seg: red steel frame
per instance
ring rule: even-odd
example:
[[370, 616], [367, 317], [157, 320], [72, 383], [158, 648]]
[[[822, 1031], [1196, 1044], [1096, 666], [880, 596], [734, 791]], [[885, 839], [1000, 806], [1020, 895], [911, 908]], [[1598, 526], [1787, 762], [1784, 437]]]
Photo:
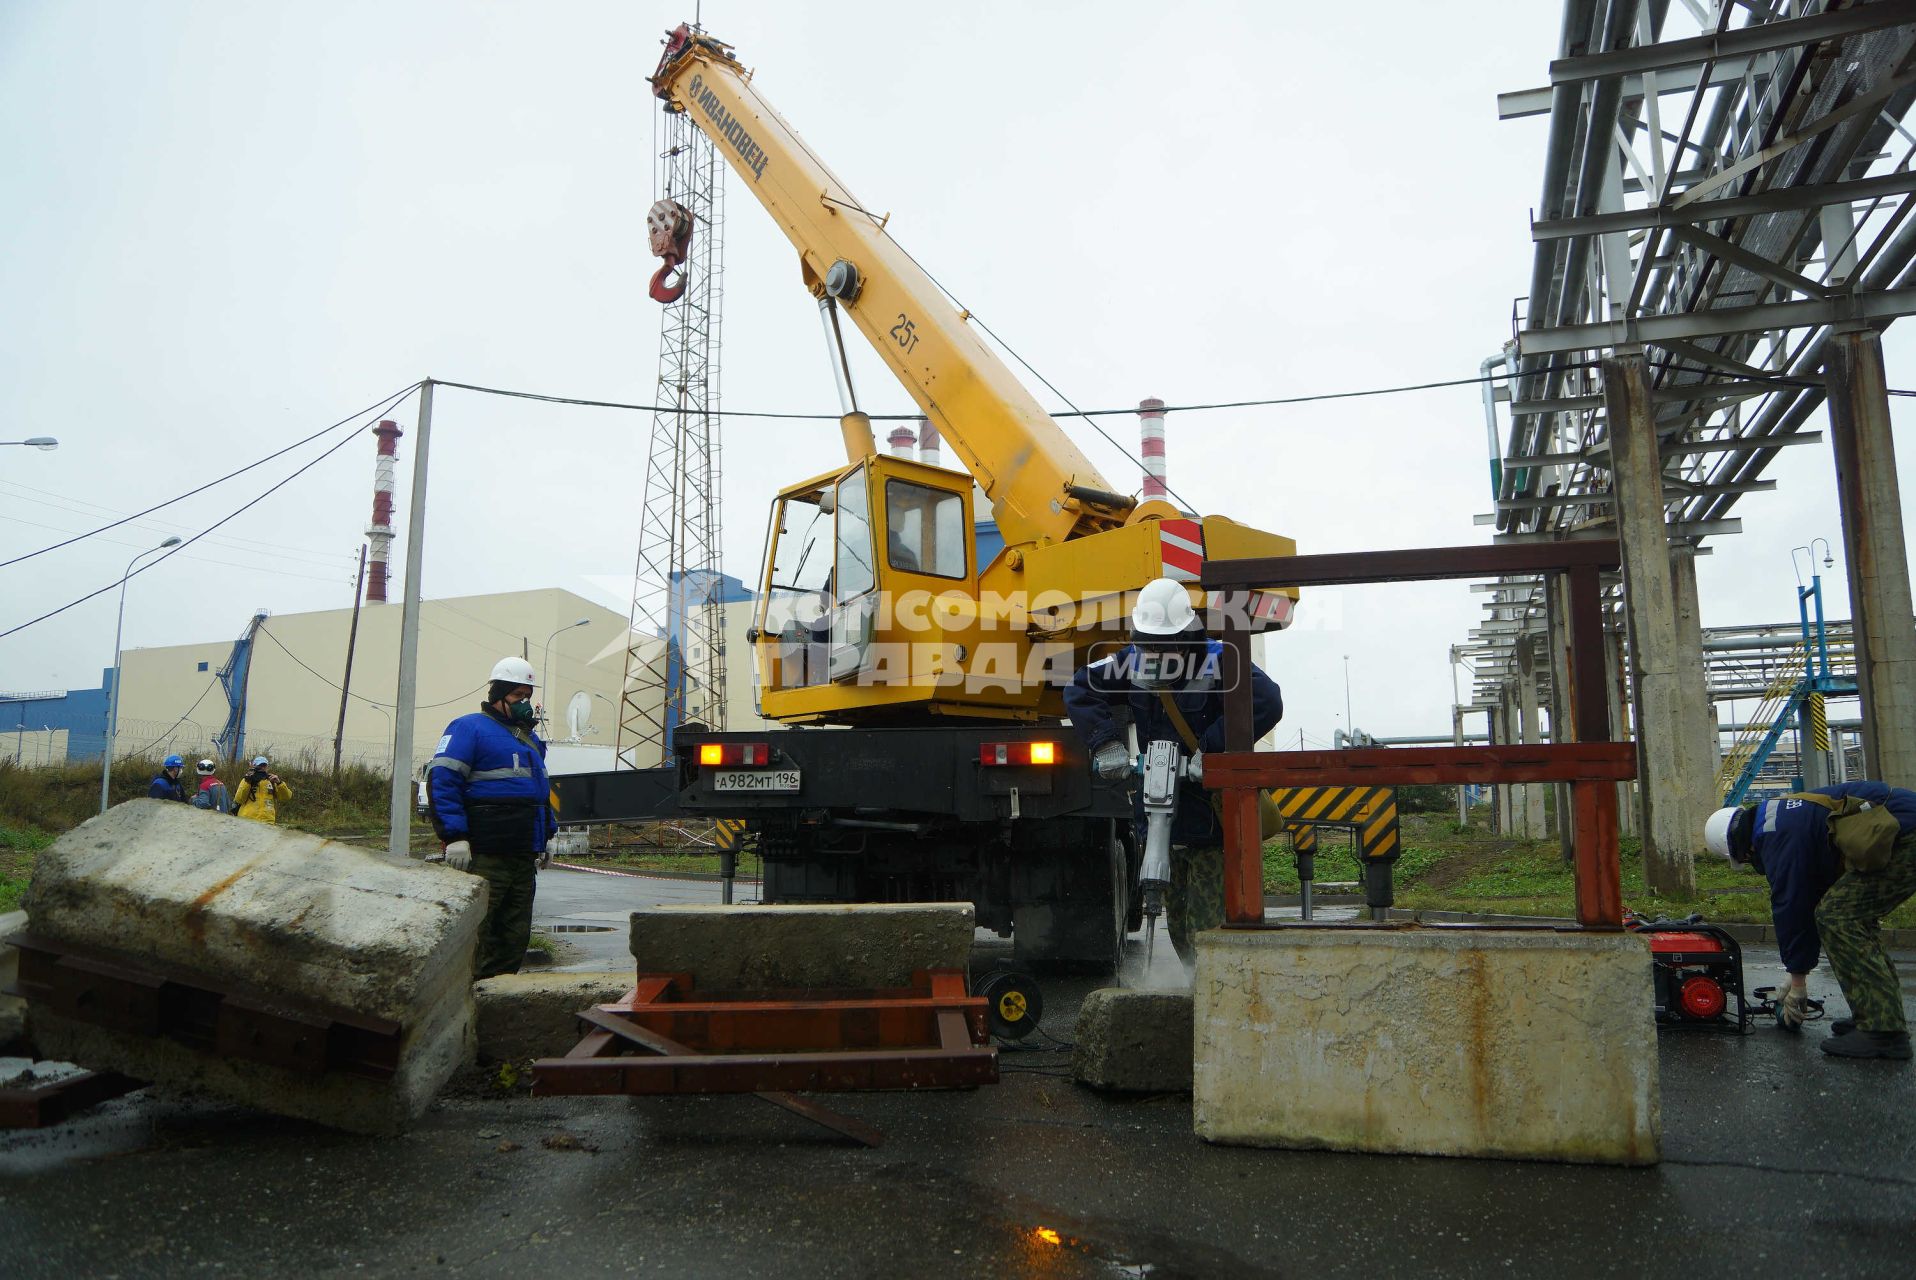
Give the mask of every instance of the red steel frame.
[[592, 1029], [565, 1057], [538, 1059], [533, 1065], [534, 1095], [645, 1095], [748, 1092], [874, 1146], [883, 1139], [875, 1130], [795, 1096], [791, 1092], [973, 1087], [998, 1081], [997, 1050], [989, 1044], [985, 998], [968, 995], [963, 971], [940, 969], [917, 973], [912, 987], [897, 990], [712, 993], [697, 991], [689, 974], [639, 974], [636, 987], [615, 1003], [598, 1005], [579, 1015]]
[[1250, 632], [1240, 627], [1224, 627], [1226, 751], [1204, 757], [1204, 786], [1223, 793], [1227, 926], [1263, 925], [1262, 843], [1257, 793], [1264, 788], [1337, 785], [1569, 783], [1572, 798], [1577, 917], [1584, 928], [1621, 929], [1623, 918], [1615, 784], [1637, 777], [1635, 744], [1610, 741], [1600, 598], [1600, 573], [1620, 565], [1620, 546], [1614, 539], [1207, 561], [1200, 582], [1207, 591], [1237, 597], [1255, 588], [1278, 582], [1302, 587], [1471, 578], [1536, 573], [1567, 579], [1572, 741], [1527, 745], [1280, 752], [1255, 752], [1249, 680]]

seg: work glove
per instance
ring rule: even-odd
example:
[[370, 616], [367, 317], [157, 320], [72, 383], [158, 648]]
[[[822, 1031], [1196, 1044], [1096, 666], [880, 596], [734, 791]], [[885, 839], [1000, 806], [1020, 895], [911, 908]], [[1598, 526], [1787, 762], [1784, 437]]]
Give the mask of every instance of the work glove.
[[1778, 1026], [1784, 1030], [1793, 1031], [1799, 1030], [1807, 1018], [1809, 1012], [1806, 988], [1799, 988], [1792, 985], [1784, 985], [1778, 989], [1775, 1000], [1775, 1014]]
[[1093, 770], [1099, 778], [1109, 780], [1122, 779], [1131, 772], [1131, 757], [1124, 744], [1114, 740], [1098, 748], [1092, 758]]
[[461, 871], [469, 870], [472, 857], [472, 849], [468, 840], [460, 839], [447, 844], [444, 849], [444, 859], [445, 865]]
[[1202, 782], [1204, 753], [1199, 751], [1190, 756], [1186, 763], [1186, 777], [1195, 782]]

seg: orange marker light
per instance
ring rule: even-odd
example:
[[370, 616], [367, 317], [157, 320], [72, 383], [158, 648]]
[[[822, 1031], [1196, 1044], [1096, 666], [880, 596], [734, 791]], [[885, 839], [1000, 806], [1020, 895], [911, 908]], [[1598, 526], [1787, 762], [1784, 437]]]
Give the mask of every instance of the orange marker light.
[[723, 763], [724, 757], [724, 748], [722, 743], [702, 743], [699, 747], [699, 763], [706, 766], [719, 765]]
[[1050, 765], [1055, 763], [1055, 744], [1048, 741], [1035, 741], [1030, 744], [1030, 763], [1034, 765]]

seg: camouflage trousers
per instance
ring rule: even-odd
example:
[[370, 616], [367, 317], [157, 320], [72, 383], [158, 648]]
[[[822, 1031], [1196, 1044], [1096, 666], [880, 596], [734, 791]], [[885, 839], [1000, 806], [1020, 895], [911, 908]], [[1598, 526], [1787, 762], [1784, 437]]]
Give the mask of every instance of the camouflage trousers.
[[1888, 865], [1874, 873], [1845, 872], [1823, 897], [1814, 911], [1820, 939], [1859, 1029], [1903, 1033], [1907, 1028], [1899, 980], [1894, 966], [1882, 944], [1879, 928], [1881, 919], [1916, 894], [1916, 836], [1906, 835], [1896, 842]]
[[470, 871], [486, 880], [489, 892], [486, 914], [480, 926], [474, 968], [475, 980], [520, 970], [530, 937], [536, 888], [537, 856], [529, 854], [473, 854]]
[[1173, 847], [1170, 858], [1170, 879], [1166, 894], [1166, 916], [1167, 930], [1177, 955], [1188, 964], [1195, 962], [1194, 939], [1198, 932], [1221, 927], [1225, 921], [1223, 848], [1215, 847]]

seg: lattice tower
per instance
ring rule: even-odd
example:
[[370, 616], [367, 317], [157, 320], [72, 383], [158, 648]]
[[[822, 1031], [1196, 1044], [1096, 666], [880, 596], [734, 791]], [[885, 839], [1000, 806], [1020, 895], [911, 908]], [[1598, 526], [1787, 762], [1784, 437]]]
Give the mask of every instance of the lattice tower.
[[719, 428], [723, 223], [723, 166], [712, 143], [683, 113], [663, 113], [655, 126], [655, 191], [690, 210], [694, 221], [684, 294], [663, 310], [652, 434], [647, 457], [625, 676], [615, 749], [619, 767], [646, 768], [668, 760], [673, 731], [689, 721], [720, 729], [726, 724], [723, 616], [721, 604], [720, 432]]

